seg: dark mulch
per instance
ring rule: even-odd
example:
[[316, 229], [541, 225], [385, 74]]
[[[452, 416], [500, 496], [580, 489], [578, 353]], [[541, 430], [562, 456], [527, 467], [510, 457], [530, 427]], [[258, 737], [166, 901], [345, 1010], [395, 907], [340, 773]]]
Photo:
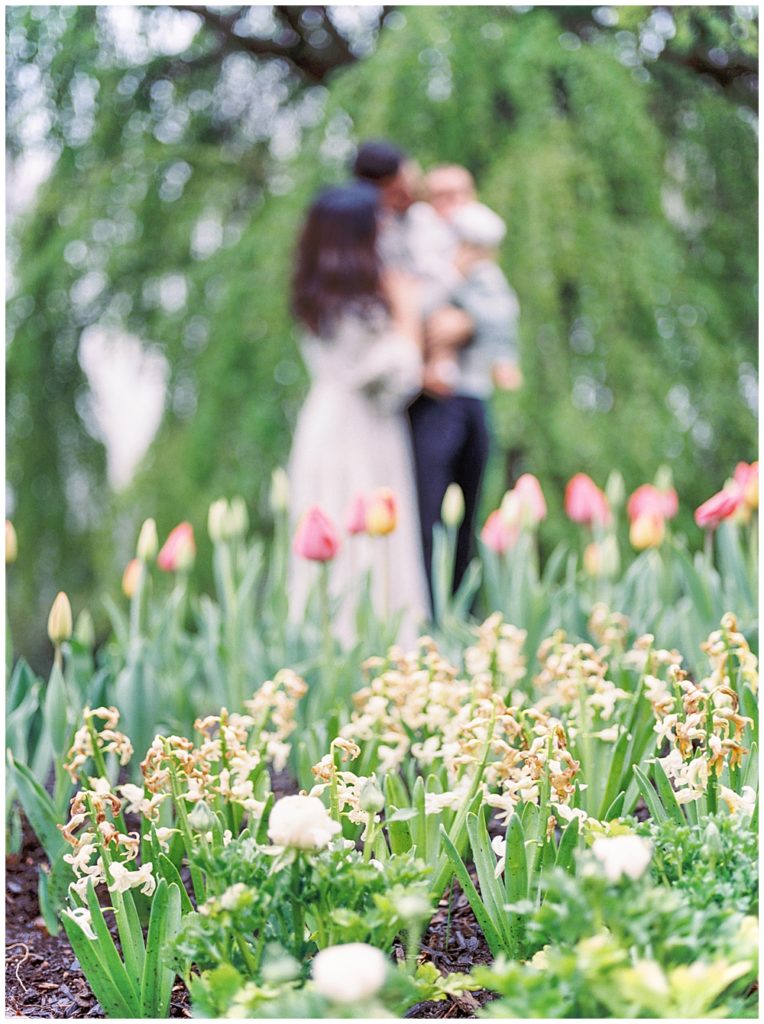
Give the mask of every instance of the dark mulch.
[[[442, 974], [457, 972], [468, 973], [473, 966], [492, 963], [493, 958], [465, 895], [454, 879], [452, 891], [442, 899], [423, 939], [422, 950], [425, 959], [432, 961]], [[439, 1001], [419, 1003], [406, 1013], [406, 1018], [475, 1018], [477, 1010], [494, 997], [484, 989]]]
[[[49, 934], [40, 915], [37, 896], [39, 866], [46, 863], [45, 854], [25, 820], [22, 852], [6, 856], [6, 1016], [12, 1017], [61, 1018], [104, 1018], [104, 1013], [93, 995], [75, 958], [63, 928], [56, 937]], [[441, 901], [423, 940], [422, 952], [444, 974], [456, 971], [467, 973], [473, 965], [491, 963], [492, 957], [464, 894], [455, 881], [450, 897]], [[486, 992], [480, 991], [439, 1001], [418, 1004], [407, 1013], [408, 1018], [471, 1018], [491, 996]], [[190, 1017], [190, 1000], [184, 985], [178, 981], [173, 992], [170, 1017]], [[294, 783], [285, 772], [273, 779], [273, 788], [278, 797], [295, 792]], [[403, 950], [399, 946], [394, 952], [403, 958]]]
[[[63, 928], [56, 937], [49, 934], [39, 913], [37, 894], [39, 864], [46, 864], [46, 856], [25, 821], [23, 848], [20, 853], [6, 856], [6, 1016], [45, 1018], [104, 1018], [104, 1013], [92, 993], [73, 953]], [[178, 982], [173, 991], [170, 1016], [175, 1017], [190, 1017], [190, 1001], [184, 985]]]

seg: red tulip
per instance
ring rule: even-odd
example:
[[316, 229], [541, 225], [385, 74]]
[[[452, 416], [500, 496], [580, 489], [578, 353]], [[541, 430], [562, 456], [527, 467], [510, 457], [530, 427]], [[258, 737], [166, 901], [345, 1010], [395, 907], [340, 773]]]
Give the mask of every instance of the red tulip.
[[676, 491], [672, 488], [665, 491], [660, 490], [652, 484], [644, 484], [636, 489], [629, 499], [627, 506], [627, 512], [630, 522], [634, 522], [638, 518], [642, 516], [658, 516], [664, 519], [671, 519], [678, 513], [678, 499]]
[[611, 516], [608, 500], [603, 491], [598, 488], [588, 475], [579, 472], [567, 484], [565, 494], [565, 510], [568, 516], [575, 522], [591, 526], [595, 525], [604, 526], [610, 524]]
[[195, 559], [196, 550], [192, 525], [187, 522], [182, 522], [172, 530], [159, 553], [157, 557], [157, 564], [160, 569], [167, 572], [181, 571], [190, 569]]
[[697, 525], [702, 528], [715, 529], [724, 520], [733, 516], [743, 500], [743, 493], [740, 487], [735, 485], [724, 489], [714, 495], [696, 509], [694, 517]]
[[357, 495], [349, 507], [346, 523], [346, 529], [349, 534], [354, 535], [360, 534], [366, 532], [366, 501], [362, 495]]
[[500, 510], [496, 510], [488, 516], [481, 532], [481, 539], [485, 546], [496, 553], [502, 554], [516, 542], [519, 532], [517, 528], [508, 525]]
[[340, 546], [339, 536], [333, 523], [318, 506], [311, 506], [304, 515], [299, 525], [294, 538], [293, 549], [298, 555], [309, 560], [323, 562], [331, 561], [336, 555]]
[[547, 516], [547, 508], [542, 489], [538, 480], [534, 475], [526, 473], [520, 476], [515, 485], [514, 492], [519, 498], [523, 520], [531, 525], [535, 525]]

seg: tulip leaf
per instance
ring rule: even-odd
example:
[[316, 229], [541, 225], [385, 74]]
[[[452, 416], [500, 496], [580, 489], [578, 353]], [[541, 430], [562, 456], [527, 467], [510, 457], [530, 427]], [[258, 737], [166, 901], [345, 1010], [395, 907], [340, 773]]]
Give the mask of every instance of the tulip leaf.
[[494, 925], [460, 856], [446, 830], [441, 825], [441, 841], [451, 863], [460, 886], [466, 897], [494, 957], [498, 956], [504, 949], [504, 944], [498, 931]]
[[645, 775], [636, 764], [633, 769], [635, 779], [643, 798], [652, 818], [659, 823], [667, 819], [668, 815], [661, 803], [655, 790]]

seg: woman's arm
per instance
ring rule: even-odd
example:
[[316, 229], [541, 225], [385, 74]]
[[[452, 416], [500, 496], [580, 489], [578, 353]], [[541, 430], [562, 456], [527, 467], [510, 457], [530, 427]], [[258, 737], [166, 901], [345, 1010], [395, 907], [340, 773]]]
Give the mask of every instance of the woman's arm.
[[410, 341], [421, 351], [424, 344], [422, 321], [419, 305], [419, 287], [415, 277], [398, 270], [388, 269], [383, 276], [383, 287], [389, 306], [392, 323], [396, 332]]

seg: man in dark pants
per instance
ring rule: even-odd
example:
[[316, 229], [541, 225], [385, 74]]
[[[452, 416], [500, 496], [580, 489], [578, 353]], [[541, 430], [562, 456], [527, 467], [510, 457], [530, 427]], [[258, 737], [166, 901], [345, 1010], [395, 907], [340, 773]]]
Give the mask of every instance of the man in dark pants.
[[[427, 176], [431, 203], [415, 203], [414, 168], [403, 152], [382, 139], [361, 144], [352, 167], [354, 175], [379, 187], [381, 212], [380, 250], [385, 264], [412, 275], [420, 285], [427, 355], [423, 393], [409, 407], [425, 568], [432, 595], [433, 526], [440, 521], [443, 498], [450, 483], [457, 483], [464, 494], [465, 514], [458, 533], [453, 586], [456, 590], [471, 559], [478, 499], [489, 448], [485, 401], [492, 387], [484, 365], [460, 370], [453, 354], [471, 343], [479, 365], [485, 344], [483, 321], [496, 322], [503, 336], [505, 320], [513, 316], [513, 296], [504, 293], [505, 281], [497, 282], [490, 267], [484, 266], [472, 283], [454, 266], [459, 240], [451, 225], [455, 212], [476, 200], [472, 176], [465, 168], [449, 165], [437, 168]], [[434, 352], [452, 353], [444, 362], [430, 358]], [[474, 344], [475, 324], [481, 323], [479, 347]], [[445, 369], [456, 375], [450, 381]]]
[[435, 397], [424, 393], [413, 402], [409, 409], [415, 460], [423, 550], [431, 588], [431, 574], [434, 525], [440, 521], [442, 504], [447, 488], [452, 482], [458, 484], [464, 494], [465, 514], [458, 533], [453, 586], [457, 588], [471, 559], [475, 520], [483, 474], [488, 459], [489, 439], [484, 403], [476, 398], [464, 396]]

